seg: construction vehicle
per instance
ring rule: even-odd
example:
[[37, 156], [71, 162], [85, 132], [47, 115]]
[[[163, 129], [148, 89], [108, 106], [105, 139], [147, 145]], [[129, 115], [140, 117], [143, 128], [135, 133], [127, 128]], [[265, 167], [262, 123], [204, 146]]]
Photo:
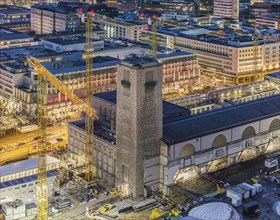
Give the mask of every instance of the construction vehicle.
[[118, 189], [116, 188], [112, 188], [110, 191], [110, 195], [114, 195], [118, 193]]
[[260, 177], [259, 176], [255, 176], [251, 178], [252, 182], [255, 183], [259, 183], [260, 181]]
[[179, 217], [181, 213], [181, 211], [174, 209], [173, 209], [169, 212], [169, 216]]
[[168, 213], [165, 211], [159, 208], [156, 208], [152, 210], [150, 215], [149, 218], [151, 220], [158, 219], [156, 218], [161, 218], [167, 215]]
[[114, 206], [110, 204], [106, 204], [102, 206], [98, 209], [98, 210], [103, 213], [104, 213], [108, 211], [113, 209], [114, 207]]

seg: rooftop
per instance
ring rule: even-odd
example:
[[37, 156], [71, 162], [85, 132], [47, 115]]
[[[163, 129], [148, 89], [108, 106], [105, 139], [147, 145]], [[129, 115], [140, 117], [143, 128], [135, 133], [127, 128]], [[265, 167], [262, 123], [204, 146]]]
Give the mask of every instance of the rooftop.
[[19, 33], [5, 34], [1, 34], [0, 32], [0, 41], [14, 40], [25, 39], [33, 39], [33, 37], [25, 33]]
[[0, 64], [1, 68], [8, 70], [6, 69], [8, 69], [10, 73], [16, 74], [21, 73], [25, 73], [27, 71], [28, 67], [23, 61], [10, 61], [12, 62], [7, 62], [1, 65]]
[[[0, 62], [9, 60], [16, 59], [23, 57], [27, 57], [32, 56], [46, 54], [50, 53], [50, 50], [47, 49], [41, 46], [31, 46], [29, 47], [14, 48], [8, 49], [0, 50]], [[52, 52], [53, 54], [53, 51]]]
[[194, 56], [195, 54], [190, 52], [180, 51], [176, 52], [173, 52], [165, 54], [158, 54], [157, 57], [159, 59], [164, 59], [174, 57], [187, 56], [192, 55]]
[[246, 124], [270, 117], [280, 115], [280, 95], [275, 96], [266, 98], [259, 100], [241, 104], [229, 107], [192, 116], [186, 117], [183, 119], [170, 122], [164, 124], [163, 133], [163, 140], [166, 144], [171, 145], [214, 133], [228, 129]]
[[[67, 8], [65, 4], [63, 8], [63, 6], [59, 6], [59, 4], [49, 4], [43, 3], [45, 4], [38, 4], [32, 5], [31, 10], [31, 12], [33, 8], [36, 9], [44, 10], [58, 13], [65, 14], [76, 14], [75, 9], [76, 11], [75, 7], [68, 7]], [[78, 4], [76, 7], [79, 7]]]
[[93, 95], [93, 96], [98, 98], [101, 99], [102, 99], [108, 102], [116, 105], [117, 97], [116, 90], [113, 90], [113, 91], [98, 93]]
[[[62, 61], [46, 62], [42, 63], [43, 66], [47, 69], [53, 74], [55, 75], [60, 74], [75, 72], [84, 71], [86, 70], [86, 64], [85, 60], [80, 60], [72, 61], [66, 60], [68, 61], [63, 60]], [[106, 56], [105, 57], [97, 56], [98, 57], [94, 57], [93, 64], [93, 69], [96, 69], [110, 67], [116, 67], [119, 61], [118, 59], [112, 57]]]
[[[72, 36], [70, 37], [65, 37], [57, 38], [45, 39], [43, 40], [50, 42], [62, 45], [76, 44], [81, 43], [79, 44], [86, 43], [86, 37], [82, 36]], [[102, 40], [92, 40], [94, 41], [98, 41], [103, 42]]]
[[278, 72], [277, 72], [270, 74], [265, 75], [265, 77], [270, 77], [280, 79], [280, 71]]
[[[38, 175], [30, 175], [32, 176], [27, 176], [25, 177], [12, 180], [3, 182], [0, 182], [0, 189], [1, 189], [13, 186], [22, 184], [35, 181], [38, 179]], [[57, 176], [57, 173], [55, 172], [48, 172], [47, 175], [47, 177], [52, 177]]]
[[137, 69], [145, 68], [145, 67], [153, 65], [159, 65], [158, 61], [154, 58], [150, 56], [140, 57], [134, 54], [131, 54], [125, 59], [121, 61], [121, 64], [128, 65]]
[[[188, 110], [184, 108], [168, 102], [164, 101], [163, 102], [163, 115], [164, 121], [168, 121], [172, 119], [172, 120], [184, 117], [190, 114]], [[107, 102], [112, 103], [110, 104], [116, 105], [117, 101], [117, 92], [115, 89], [114, 91], [106, 92], [95, 94], [92, 96], [99, 98], [97, 99], [102, 99]]]
[[[1, 166], [0, 167], [0, 177], [1, 177], [17, 173], [24, 171], [33, 169], [38, 168], [38, 157], [37, 157], [17, 162]], [[48, 166], [50, 164], [58, 163], [61, 162], [57, 159], [53, 157], [49, 156], [47, 156], [47, 162]]]
[[14, 6], [12, 5], [1, 5], [0, 8], [0, 14], [7, 15], [25, 14], [30, 14], [30, 10], [26, 8]]

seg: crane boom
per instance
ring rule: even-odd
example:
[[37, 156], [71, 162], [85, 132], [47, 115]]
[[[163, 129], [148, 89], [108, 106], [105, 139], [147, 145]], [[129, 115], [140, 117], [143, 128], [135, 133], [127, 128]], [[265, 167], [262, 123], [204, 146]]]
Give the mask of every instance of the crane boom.
[[97, 118], [96, 111], [87, 103], [86, 103], [81, 99], [72, 92], [74, 91], [72, 91], [58, 79], [49, 72], [38, 60], [34, 61], [30, 58], [27, 58], [27, 61], [30, 65], [34, 67], [36, 71], [39, 75], [39, 79], [41, 75], [42, 76], [49, 82], [52, 84], [61, 92], [75, 105], [79, 106], [82, 111], [86, 113], [90, 118], [95, 119]]

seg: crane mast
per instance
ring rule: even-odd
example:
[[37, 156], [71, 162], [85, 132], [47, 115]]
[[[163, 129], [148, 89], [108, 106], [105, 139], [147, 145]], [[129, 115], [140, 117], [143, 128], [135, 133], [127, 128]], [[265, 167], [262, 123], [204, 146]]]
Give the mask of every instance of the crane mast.
[[153, 34], [152, 32], [152, 55], [156, 60], [157, 56], [157, 17], [155, 14], [153, 17], [152, 30]]
[[[92, 45], [93, 37], [93, 28], [92, 23], [93, 11], [89, 12], [88, 12], [87, 16], [86, 27], [86, 46], [85, 50], [86, 60], [86, 99], [85, 101], [88, 106], [91, 106], [92, 104], [91, 102], [92, 98], [91, 79], [93, 71], [93, 43]], [[85, 142], [86, 140], [85, 147], [85, 180], [89, 182], [93, 180], [93, 129], [94, 123], [90, 116], [86, 115], [85, 122], [86, 137]]]
[[45, 77], [41, 68], [37, 68], [38, 76], [38, 94], [37, 103], [38, 125], [39, 129], [38, 154], [38, 171], [37, 194], [37, 220], [48, 220], [48, 189], [47, 176], [47, 172], [46, 151], [47, 153], [46, 144], [46, 123], [47, 109], [46, 107], [47, 91], [46, 89], [47, 81]]
[[262, 80], [264, 79], [264, 75], [262, 71], [261, 72], [257, 72], [259, 71], [258, 68], [258, 39], [259, 39], [258, 34], [258, 26], [256, 22], [254, 29], [253, 44], [253, 56], [254, 54], [253, 61], [253, 68], [254, 78], [255, 76], [257, 80]]
[[254, 54], [253, 63], [253, 69], [255, 77], [257, 76], [258, 72], [258, 34], [257, 25], [256, 23], [254, 29], [253, 44], [254, 49], [253, 47]]

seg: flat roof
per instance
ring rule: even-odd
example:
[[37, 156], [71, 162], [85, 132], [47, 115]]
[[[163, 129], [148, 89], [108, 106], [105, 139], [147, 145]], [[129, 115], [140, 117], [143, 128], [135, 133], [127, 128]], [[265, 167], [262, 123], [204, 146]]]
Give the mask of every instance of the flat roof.
[[[4, 61], [8, 60], [15, 59], [22, 57], [34, 56], [39, 55], [46, 54], [50, 53], [50, 50], [45, 48], [41, 46], [29, 46], [31, 47], [26, 47], [16, 48], [6, 49], [0, 50], [0, 61]], [[52, 52], [53, 54], [53, 51]]]
[[219, 109], [214, 111], [207, 112], [192, 116], [189, 116], [183, 119], [170, 122], [164, 124], [163, 131], [163, 140], [167, 145], [171, 145], [207, 135], [250, 123], [267, 118], [279, 115], [280, 113], [280, 94], [275, 96], [266, 98], [259, 100], [241, 104], [228, 107], [223, 109]]
[[121, 61], [121, 64], [128, 65], [134, 68], [138, 69], [143, 68], [147, 66], [147, 67], [153, 65], [159, 65], [158, 61], [154, 58], [151, 56], [140, 57], [134, 54], [132, 54], [130, 55]]
[[280, 71], [278, 72], [277, 72], [270, 74], [265, 75], [265, 78], [266, 76], [275, 78], [280, 79]]
[[31, 13], [27, 10], [17, 9], [5, 9], [1, 10], [0, 8], [0, 14], [10, 15], [13, 14], [13, 15], [18, 14], [29, 14]]
[[181, 51], [177, 51], [179, 52], [173, 52], [165, 54], [159, 54], [157, 55], [157, 59], [160, 59], [169, 58], [183, 56], [188, 56], [192, 55], [195, 56], [197, 55], [191, 52]]
[[[86, 64], [85, 60], [69, 61], [67, 62], [61, 61], [47, 62], [43, 62], [42, 65], [54, 75], [59, 74], [75, 72], [84, 71], [86, 70]], [[107, 57], [103, 57], [99, 56], [98, 57], [94, 57], [93, 64], [93, 69], [96, 69], [108, 67], [116, 67], [119, 62], [119, 60], [115, 58], [106, 56]]]
[[[10, 70], [8, 71], [13, 74], [21, 74], [26, 73], [26, 72], [28, 68], [28, 66], [22, 61], [10, 61], [12, 62], [7, 62], [3, 64], [0, 65], [3, 69], [7, 69], [7, 66]], [[15, 71], [11, 71], [12, 68]]]
[[112, 104], [116, 104], [117, 100], [117, 95], [116, 90], [114, 90], [112, 91], [99, 93], [92, 95], [100, 99], [102, 99], [106, 101], [111, 103]]
[[12, 40], [23, 39], [33, 39], [33, 37], [25, 33], [14, 33], [10, 34], [0, 34], [0, 41]]
[[23, 7], [16, 6], [12, 5], [1, 5], [0, 8], [0, 14], [8, 15], [13, 14], [30, 14], [30, 9]]
[[[38, 180], [38, 175], [36, 174], [37, 175], [33, 175], [20, 178], [8, 181], [2, 182], [0, 182], [0, 189], [1, 189], [9, 187], [18, 185], [26, 183], [31, 182]], [[47, 175], [48, 179], [50, 177], [53, 177], [58, 175], [57, 172], [48, 172]]]
[[[0, 177], [1, 177], [17, 173], [27, 170], [33, 169], [38, 167], [38, 157], [37, 157], [17, 162], [1, 166], [0, 167]], [[61, 161], [57, 159], [48, 155], [47, 156], [47, 162], [48, 166], [50, 164], [58, 163]]]
[[[72, 37], [63, 37], [57, 38], [43, 39], [44, 41], [49, 42], [50, 42], [61, 45], [78, 44], [85, 44], [86, 42], [86, 37], [82, 36], [74, 36]], [[93, 42], [102, 42], [103, 44], [103, 40], [99, 40], [93, 39]]]
[[[163, 115], [164, 121], [167, 121], [177, 119], [189, 115], [189, 113], [188, 109], [184, 108], [166, 101], [163, 101]], [[117, 91], [115, 90], [113, 91], [106, 92], [95, 94], [93, 96], [106, 101], [114, 105], [116, 105], [117, 101]], [[79, 124], [75, 125], [78, 126], [78, 125]]]

